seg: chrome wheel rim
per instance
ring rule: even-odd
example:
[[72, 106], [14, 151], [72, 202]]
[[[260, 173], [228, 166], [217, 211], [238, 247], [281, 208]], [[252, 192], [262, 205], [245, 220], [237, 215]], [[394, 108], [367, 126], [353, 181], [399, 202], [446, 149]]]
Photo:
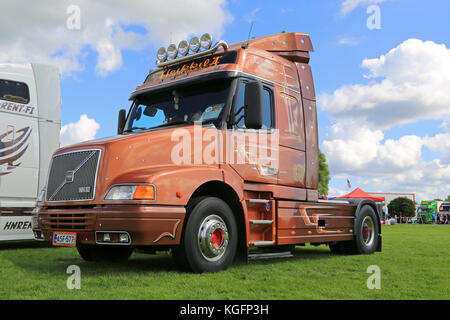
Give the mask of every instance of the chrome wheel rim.
[[220, 259], [226, 252], [229, 242], [229, 235], [227, 226], [221, 217], [214, 215], [210, 215], [204, 219], [200, 225], [198, 236], [198, 247], [200, 252], [205, 259], [209, 261], [216, 261]]
[[362, 239], [365, 245], [367, 246], [371, 246], [374, 241], [375, 237], [375, 231], [373, 219], [369, 216], [366, 216], [363, 221], [362, 223], [362, 227], [361, 231]]

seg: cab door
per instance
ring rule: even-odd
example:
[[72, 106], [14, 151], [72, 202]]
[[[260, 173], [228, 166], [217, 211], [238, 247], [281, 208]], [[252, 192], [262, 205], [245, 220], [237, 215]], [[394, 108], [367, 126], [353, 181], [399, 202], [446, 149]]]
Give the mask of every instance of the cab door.
[[261, 129], [257, 130], [249, 129], [245, 127], [244, 110], [245, 84], [252, 79], [242, 78], [238, 84], [233, 106], [231, 110], [234, 116], [230, 117], [234, 123], [229, 124], [229, 128], [226, 132], [226, 139], [224, 145], [225, 150], [224, 153], [227, 156], [226, 161], [245, 181], [276, 184], [278, 171], [278, 135], [275, 129], [274, 90], [270, 85], [265, 84], [263, 87], [263, 125]]

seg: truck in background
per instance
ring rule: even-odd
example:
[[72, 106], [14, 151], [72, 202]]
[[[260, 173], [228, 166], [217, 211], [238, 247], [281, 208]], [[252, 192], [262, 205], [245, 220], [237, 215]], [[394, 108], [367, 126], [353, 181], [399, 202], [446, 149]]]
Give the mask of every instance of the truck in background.
[[33, 217], [33, 229], [36, 240], [50, 242], [57, 246], [76, 246], [80, 255], [86, 261], [127, 260], [135, 249], [151, 253], [171, 250], [178, 264], [195, 272], [214, 272], [228, 268], [236, 258], [248, 259], [287, 256], [295, 245], [328, 245], [333, 253], [370, 254], [381, 249], [381, 228], [375, 202], [363, 199], [320, 200], [318, 192], [318, 138], [315, 90], [309, 61], [312, 44], [308, 35], [301, 33], [283, 33], [231, 44], [219, 40], [214, 46], [209, 34], [158, 50], [157, 69], [150, 72], [144, 82], [131, 95], [132, 104], [127, 114], [126, 110], [119, 111], [118, 136], [65, 147], [57, 150], [53, 156], [44, 197]]
[[439, 222], [441, 224], [450, 224], [450, 202], [443, 201], [440, 205], [438, 210]]
[[0, 63], [0, 240], [11, 240], [34, 239], [31, 224], [32, 212], [36, 205], [37, 198], [45, 183], [50, 160], [53, 153], [59, 146], [60, 118], [60, 108], [61, 104], [60, 91], [60, 77], [59, 70], [53, 66], [31, 63], [18, 64]]
[[437, 208], [435, 199], [430, 201], [421, 201], [419, 208], [418, 206], [417, 215], [417, 223], [424, 224], [432, 224], [433, 222], [433, 214], [436, 215], [437, 213]]

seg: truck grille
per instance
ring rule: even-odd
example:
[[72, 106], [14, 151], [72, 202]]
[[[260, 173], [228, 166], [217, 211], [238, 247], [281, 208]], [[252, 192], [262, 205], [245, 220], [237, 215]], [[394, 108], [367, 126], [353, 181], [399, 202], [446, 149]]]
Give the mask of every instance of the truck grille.
[[90, 150], [83, 150], [64, 153], [53, 156], [47, 187], [46, 200], [50, 202], [81, 201], [86, 201], [93, 200], [95, 196], [95, 191], [97, 172], [100, 155], [100, 150], [96, 149]]
[[[96, 214], [92, 212], [92, 206], [86, 207], [64, 207], [62, 210], [61, 207], [49, 207], [45, 208], [44, 212], [41, 216], [42, 220], [42, 225], [43, 229], [52, 231], [63, 230], [88, 231], [93, 230], [95, 224]], [[85, 212], [90, 210], [90, 213]]]
[[50, 229], [53, 230], [68, 229], [72, 230], [73, 229], [77, 229], [84, 230], [86, 227], [86, 218], [85, 214], [50, 214], [49, 221], [48, 219]]

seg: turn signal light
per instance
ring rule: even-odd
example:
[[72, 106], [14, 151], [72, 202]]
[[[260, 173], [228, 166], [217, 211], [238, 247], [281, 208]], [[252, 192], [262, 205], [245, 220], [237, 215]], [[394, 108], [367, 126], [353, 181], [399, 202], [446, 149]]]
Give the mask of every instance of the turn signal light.
[[155, 200], [155, 191], [153, 186], [149, 185], [140, 185], [138, 186], [137, 186], [133, 196], [134, 201], [135, 200]]

